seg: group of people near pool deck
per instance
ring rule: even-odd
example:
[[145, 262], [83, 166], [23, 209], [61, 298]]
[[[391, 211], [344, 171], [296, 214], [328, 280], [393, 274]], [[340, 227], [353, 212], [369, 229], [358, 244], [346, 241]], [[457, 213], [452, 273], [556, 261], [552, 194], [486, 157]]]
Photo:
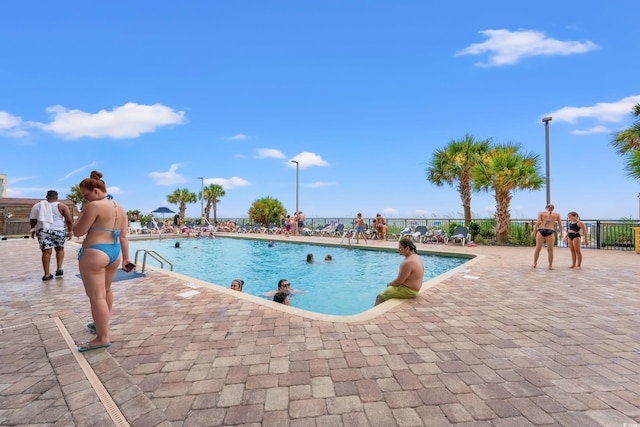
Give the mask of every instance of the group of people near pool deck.
[[548, 268], [553, 270], [553, 263], [554, 259], [553, 250], [555, 242], [555, 234], [558, 229], [558, 237], [562, 239], [570, 249], [572, 261], [570, 268], [575, 269], [581, 269], [582, 257], [581, 248], [583, 236], [584, 238], [584, 244], [588, 246], [588, 235], [586, 225], [581, 221], [577, 212], [573, 211], [568, 213], [566, 234], [563, 236], [562, 220], [559, 214], [553, 211], [555, 207], [553, 204], [547, 204], [544, 211], [539, 213], [537, 220], [531, 235], [536, 237], [536, 244], [534, 255], [533, 268], [536, 268], [539, 256], [543, 246], [546, 242], [548, 257]]
[[297, 235], [301, 236], [304, 235], [304, 231], [305, 221], [306, 218], [302, 211], [294, 212], [294, 215], [288, 215], [280, 214], [280, 229], [278, 230], [278, 234], [283, 233], [288, 237], [291, 235]]

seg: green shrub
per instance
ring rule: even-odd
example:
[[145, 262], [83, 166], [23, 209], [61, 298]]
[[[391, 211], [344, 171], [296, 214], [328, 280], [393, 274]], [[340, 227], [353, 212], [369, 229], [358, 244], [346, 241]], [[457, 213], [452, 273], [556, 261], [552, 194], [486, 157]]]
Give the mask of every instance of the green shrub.
[[472, 222], [469, 223], [469, 232], [471, 236], [471, 240], [474, 241], [475, 241], [476, 236], [479, 234], [480, 230], [480, 224], [477, 223], [472, 221]]

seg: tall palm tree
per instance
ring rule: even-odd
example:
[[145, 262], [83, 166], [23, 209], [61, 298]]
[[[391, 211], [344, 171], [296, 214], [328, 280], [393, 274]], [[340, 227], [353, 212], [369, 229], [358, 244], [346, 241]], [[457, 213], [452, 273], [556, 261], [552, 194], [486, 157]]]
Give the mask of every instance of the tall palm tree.
[[625, 169], [630, 177], [640, 180], [640, 104], [637, 104], [633, 110], [633, 115], [637, 118], [631, 127], [622, 131], [615, 133], [611, 142], [611, 143], [619, 154], [626, 157], [626, 164]]
[[539, 155], [530, 153], [522, 153], [520, 144], [508, 143], [494, 146], [484, 161], [475, 165], [471, 170], [475, 190], [493, 191], [496, 203], [496, 234], [498, 243], [507, 243], [510, 218], [510, 202], [512, 198], [512, 192], [516, 190], [538, 190], [542, 187], [544, 180], [539, 171]]
[[457, 140], [452, 140], [443, 148], [435, 151], [429, 166], [426, 170], [428, 182], [429, 181], [437, 186], [442, 186], [446, 183], [452, 187], [456, 186], [459, 192], [464, 212], [465, 225], [469, 224], [471, 220], [471, 198], [472, 182], [471, 170], [474, 165], [481, 161], [490, 148], [490, 143], [488, 139], [478, 141], [471, 135], [467, 134], [464, 138]]
[[213, 208], [213, 214], [214, 224], [217, 220], [217, 203], [220, 201], [219, 198], [225, 196], [225, 192], [223, 189], [223, 187], [217, 184], [210, 184], [209, 186], [204, 188], [204, 195], [200, 193], [200, 199], [206, 200], [205, 215], [206, 219], [210, 217], [211, 206]]
[[167, 201], [172, 204], [179, 204], [179, 212], [180, 218], [184, 218], [186, 209], [186, 203], [195, 203], [197, 200], [196, 194], [189, 191], [189, 190], [185, 188], [183, 189], [177, 189], [172, 193], [167, 196]]

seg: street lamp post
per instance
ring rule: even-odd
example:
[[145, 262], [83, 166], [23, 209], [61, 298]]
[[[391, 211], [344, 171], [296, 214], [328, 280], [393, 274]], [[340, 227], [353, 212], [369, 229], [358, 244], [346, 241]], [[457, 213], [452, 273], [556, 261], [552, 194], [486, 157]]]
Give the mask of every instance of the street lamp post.
[[296, 213], [299, 212], [299, 161], [292, 160], [291, 162], [296, 164]]
[[205, 178], [201, 177], [196, 178], [201, 180], [201, 220], [204, 216], [204, 179]]
[[547, 117], [542, 119], [545, 125], [545, 137], [546, 159], [546, 203], [548, 206], [551, 202], [550, 195], [550, 169], [549, 156], [550, 158], [549, 151], [549, 123], [552, 119], [552, 117]]
[[638, 196], [637, 196], [639, 200], [639, 222], [640, 220], [640, 193], [638, 193]]

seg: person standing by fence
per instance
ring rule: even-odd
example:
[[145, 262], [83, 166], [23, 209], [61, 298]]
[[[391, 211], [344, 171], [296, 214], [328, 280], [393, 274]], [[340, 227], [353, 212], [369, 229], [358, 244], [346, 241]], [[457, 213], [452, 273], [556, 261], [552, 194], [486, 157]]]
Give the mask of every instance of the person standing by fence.
[[567, 226], [566, 234], [564, 240], [570, 248], [572, 261], [571, 269], [581, 269], [582, 255], [581, 251], [582, 237], [584, 235], [584, 244], [588, 246], [588, 234], [586, 225], [581, 221], [577, 212], [573, 211], [568, 213]]
[[553, 249], [555, 242], [555, 233], [557, 227], [559, 234], [559, 238], [562, 238], [562, 221], [559, 214], [555, 212], [553, 212], [554, 206], [553, 204], [548, 204], [545, 211], [539, 213], [538, 216], [537, 221], [532, 232], [532, 236], [535, 235], [536, 239], [536, 247], [534, 253], [534, 257], [533, 268], [536, 268], [538, 259], [544, 243], [546, 243], [547, 246], [549, 269], [553, 269]]
[[384, 240], [385, 238], [384, 234], [384, 229], [385, 223], [384, 219], [380, 213], [376, 213], [375, 225], [376, 237], [379, 240]]

